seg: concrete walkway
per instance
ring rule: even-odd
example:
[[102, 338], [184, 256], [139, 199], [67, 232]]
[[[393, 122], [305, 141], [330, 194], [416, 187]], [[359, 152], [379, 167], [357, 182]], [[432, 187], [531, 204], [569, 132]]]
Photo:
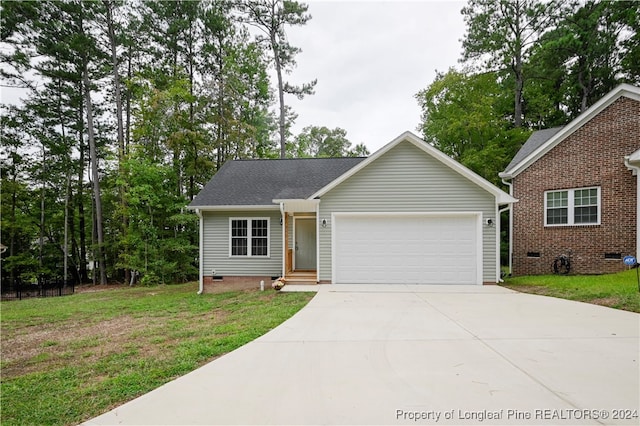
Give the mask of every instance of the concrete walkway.
[[639, 424], [640, 374], [640, 315], [587, 304], [513, 292], [496, 286], [387, 286], [324, 285], [306, 308], [271, 332], [181, 378], [86, 423], [90, 425], [237, 424], [507, 424], [512, 425], [529, 424]]

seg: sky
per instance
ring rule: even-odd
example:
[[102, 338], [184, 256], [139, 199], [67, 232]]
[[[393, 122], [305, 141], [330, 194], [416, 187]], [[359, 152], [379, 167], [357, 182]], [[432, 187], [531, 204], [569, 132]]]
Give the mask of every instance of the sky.
[[[286, 28], [289, 42], [303, 51], [296, 56], [297, 66], [285, 79], [296, 86], [317, 79], [314, 95], [308, 96], [301, 101], [289, 94], [284, 101], [299, 115], [291, 131], [296, 136], [308, 125], [344, 128], [353, 146], [364, 142], [371, 154], [407, 130], [419, 134], [420, 110], [414, 95], [433, 82], [437, 71], [444, 71], [456, 66], [461, 55], [461, 41], [465, 31], [464, 21], [460, 11], [467, 2], [451, 0], [361, 0], [351, 1], [329, 0], [302, 0], [308, 4], [312, 19], [302, 26]], [[3, 103], [20, 97], [22, 92], [3, 87], [0, 94]]]
[[297, 66], [285, 79], [294, 84], [300, 84], [318, 78], [314, 94], [299, 101], [290, 94], [284, 101], [299, 115], [292, 130], [294, 135], [309, 125], [344, 128], [352, 144], [365, 143], [371, 154], [407, 130], [419, 135], [420, 109], [414, 95], [433, 82], [437, 71], [444, 71], [457, 66], [461, 53], [461, 43], [465, 30], [464, 20], [460, 12], [466, 1], [328, 1], [307, 1], [312, 18], [305, 26], [287, 28], [289, 43], [303, 50], [296, 58]]

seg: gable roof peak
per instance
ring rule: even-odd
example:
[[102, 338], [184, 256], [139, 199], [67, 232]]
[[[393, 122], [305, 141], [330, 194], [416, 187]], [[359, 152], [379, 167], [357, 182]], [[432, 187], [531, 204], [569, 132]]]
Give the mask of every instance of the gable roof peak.
[[410, 131], [405, 131], [397, 137], [370, 156], [313, 194], [308, 198], [315, 198], [320, 197], [346, 180], [376, 160], [401, 143], [406, 142], [411, 143], [426, 153], [496, 197], [498, 204], [508, 204], [518, 201], [493, 184], [423, 140]]

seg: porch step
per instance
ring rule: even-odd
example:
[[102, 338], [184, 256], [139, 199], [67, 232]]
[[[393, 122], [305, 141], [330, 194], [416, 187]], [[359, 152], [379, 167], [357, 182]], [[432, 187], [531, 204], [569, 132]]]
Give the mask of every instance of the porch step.
[[315, 279], [316, 278], [308, 280], [296, 279], [286, 279], [286, 285], [284, 286], [291, 285], [316, 285], [317, 283]]
[[317, 277], [316, 272], [309, 272], [303, 271], [305, 272], [293, 272], [285, 275], [286, 284], [297, 285], [313, 285], [317, 284]]

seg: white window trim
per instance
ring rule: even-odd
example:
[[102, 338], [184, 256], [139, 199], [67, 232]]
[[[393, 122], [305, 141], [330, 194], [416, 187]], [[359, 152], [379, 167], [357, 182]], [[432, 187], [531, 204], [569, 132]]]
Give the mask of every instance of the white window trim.
[[[569, 226], [573, 227], [582, 226], [596, 226], [601, 225], [601, 212], [602, 208], [601, 199], [601, 186], [592, 186], [590, 187], [586, 187], [566, 189], [549, 190], [544, 192], [543, 196], [544, 198], [544, 227], [565, 227]], [[574, 223], [575, 203], [575, 191], [582, 190], [588, 190], [591, 189], [597, 189], [597, 221], [592, 223]], [[567, 223], [563, 224], [548, 224], [547, 222], [548, 202], [547, 193], [563, 192], [567, 192], [568, 201], [567, 208]]]
[[[228, 224], [228, 252], [230, 258], [270, 258], [270, 236], [271, 234], [270, 217], [230, 217]], [[252, 220], [267, 220], [267, 255], [251, 255], [252, 239]], [[247, 255], [232, 255], [232, 241], [233, 237], [232, 230], [232, 224], [234, 220], [247, 220]]]

